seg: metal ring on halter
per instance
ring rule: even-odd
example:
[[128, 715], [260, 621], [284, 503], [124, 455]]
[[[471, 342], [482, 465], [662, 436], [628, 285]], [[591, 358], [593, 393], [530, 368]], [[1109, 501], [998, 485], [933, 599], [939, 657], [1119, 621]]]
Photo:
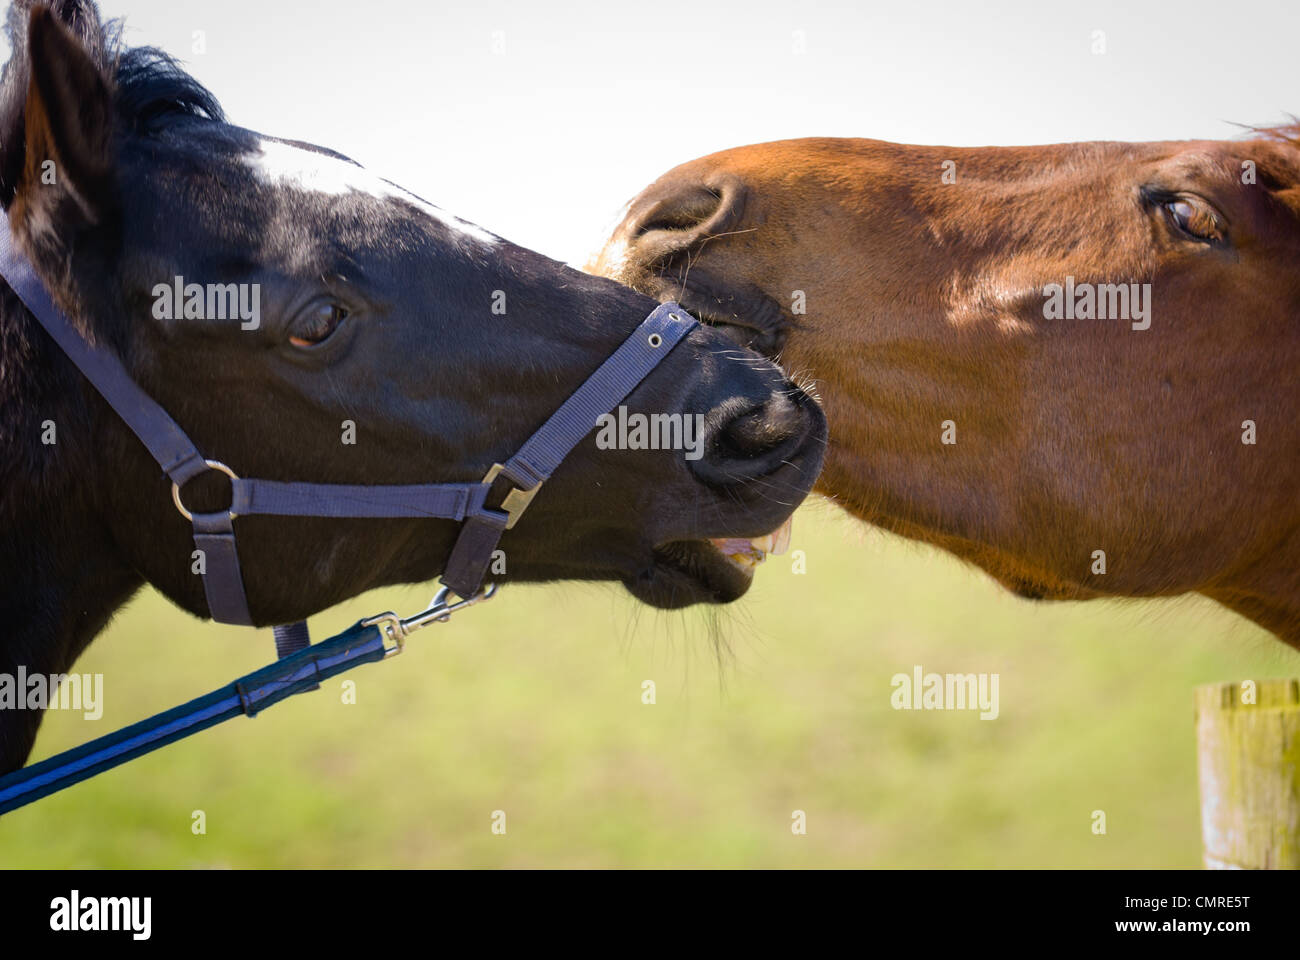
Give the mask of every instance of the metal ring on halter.
[[[179, 485], [173, 481], [172, 488], [172, 496], [175, 507], [184, 518], [192, 522], [193, 514], [185, 508], [180, 497]], [[233, 482], [240, 479], [231, 468], [219, 461], [211, 460], [204, 460], [207, 467], [227, 475]], [[238, 515], [232, 511], [229, 515], [231, 519], [235, 519]]]

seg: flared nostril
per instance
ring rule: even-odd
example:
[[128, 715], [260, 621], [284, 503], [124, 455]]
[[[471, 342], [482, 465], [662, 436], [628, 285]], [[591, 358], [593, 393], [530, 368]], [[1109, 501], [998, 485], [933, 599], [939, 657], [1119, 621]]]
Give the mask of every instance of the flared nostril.
[[734, 418], [723, 427], [718, 436], [721, 455], [745, 459], [757, 457], [781, 447], [803, 431], [803, 414], [786, 392], [775, 392], [763, 406]]
[[691, 184], [656, 199], [629, 223], [631, 236], [638, 237], [661, 231], [672, 232], [693, 232], [716, 216], [723, 202], [719, 194], [700, 184]]
[[676, 177], [669, 177], [655, 184], [634, 201], [628, 215], [616, 230], [603, 256], [612, 248], [623, 255], [634, 253], [641, 259], [660, 259], [681, 253], [736, 228], [743, 213], [746, 191], [741, 181], [732, 175], [710, 176], [705, 183], [689, 172]]

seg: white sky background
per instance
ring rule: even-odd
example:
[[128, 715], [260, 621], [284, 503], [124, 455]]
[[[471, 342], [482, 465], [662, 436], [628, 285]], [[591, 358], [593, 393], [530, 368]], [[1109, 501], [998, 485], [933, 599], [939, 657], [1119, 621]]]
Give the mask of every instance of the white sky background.
[[[1212, 3], [1207, 0], [1126, 0], [1077, 3], [894, 0], [890, 2], [658, 2], [652, 3], [375, 0], [105, 0], [102, 14], [127, 17], [129, 42], [157, 44], [178, 57], [218, 96], [232, 122], [263, 132], [328, 145], [465, 219], [556, 258], [580, 265], [602, 242], [624, 202], [674, 164], [724, 147], [810, 135], [863, 136], [906, 142], [981, 145], [1104, 139], [1142, 140], [1234, 137], [1232, 122], [1277, 122], [1300, 109], [1300, 7], [1295, 0]], [[192, 52], [195, 30], [205, 31], [206, 53]], [[1095, 30], [1104, 31], [1105, 54], [1092, 53]], [[494, 52], [494, 32], [499, 30], [504, 52]]]

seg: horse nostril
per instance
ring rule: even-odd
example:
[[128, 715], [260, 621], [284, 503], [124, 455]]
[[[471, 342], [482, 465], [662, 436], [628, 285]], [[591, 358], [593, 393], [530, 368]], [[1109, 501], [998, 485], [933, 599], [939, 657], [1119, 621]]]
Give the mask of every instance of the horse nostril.
[[782, 446], [793, 437], [798, 436], [803, 428], [803, 417], [799, 408], [786, 392], [777, 392], [761, 407], [734, 418], [723, 427], [718, 436], [720, 451], [725, 456], [744, 459], [757, 457]]
[[[746, 365], [731, 385], [730, 395], [715, 403], [704, 418], [702, 442], [687, 462], [690, 470], [701, 482], [732, 491], [733, 496], [758, 499], [779, 495], [780, 486], [807, 469], [820, 470], [821, 452], [814, 441], [825, 442], [825, 418], [810, 396], [782, 376], [774, 366], [765, 370], [759, 383], [748, 379], [758, 371]], [[766, 478], [777, 485], [753, 482]]]
[[671, 194], [654, 202], [634, 223], [632, 233], [636, 238], [658, 231], [693, 231], [709, 220], [717, 211], [721, 202], [719, 196], [703, 186], [692, 185], [685, 190]]
[[657, 184], [634, 203], [633, 211], [619, 229], [626, 244], [647, 255], [670, 256], [734, 228], [742, 216], [746, 194], [742, 182], [734, 176], [711, 177], [707, 183], [685, 174], [684, 178], [672, 178]]

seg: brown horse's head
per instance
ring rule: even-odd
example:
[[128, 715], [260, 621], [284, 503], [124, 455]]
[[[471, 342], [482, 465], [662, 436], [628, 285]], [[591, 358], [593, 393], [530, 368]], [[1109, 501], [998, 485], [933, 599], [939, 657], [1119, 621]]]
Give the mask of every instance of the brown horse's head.
[[976, 563], [1016, 592], [1033, 597], [1153, 596], [1202, 591], [1300, 646], [1300, 191], [1300, 127], [1263, 131], [1243, 141], [1112, 143], [965, 149], [834, 139], [786, 141], [728, 150], [677, 167], [639, 194], [592, 268], [662, 299], [671, 298], [820, 382], [833, 439], [819, 487], [858, 516], [905, 535], [935, 543]]

